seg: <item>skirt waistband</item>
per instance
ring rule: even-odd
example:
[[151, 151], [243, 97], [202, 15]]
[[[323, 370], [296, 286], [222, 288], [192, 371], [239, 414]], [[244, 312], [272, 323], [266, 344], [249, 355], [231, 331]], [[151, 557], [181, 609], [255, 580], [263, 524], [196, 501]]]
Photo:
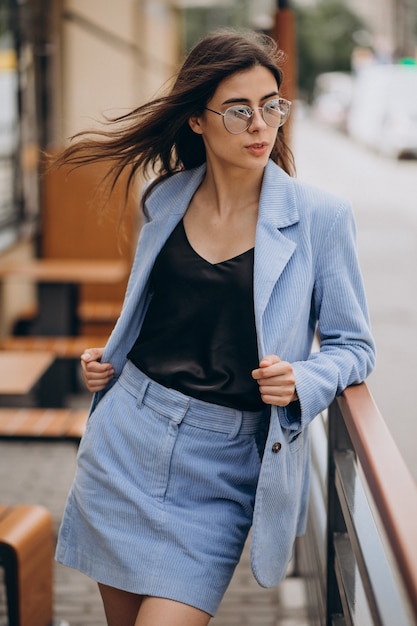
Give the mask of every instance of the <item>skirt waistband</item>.
[[136, 397], [138, 406], [144, 404], [178, 424], [183, 422], [198, 428], [228, 434], [231, 440], [239, 434], [245, 435], [254, 434], [258, 431], [263, 412], [243, 411], [206, 402], [186, 395], [176, 390], [167, 388], [151, 379], [137, 368], [132, 362], [128, 361], [124, 367], [118, 381], [127, 391]]

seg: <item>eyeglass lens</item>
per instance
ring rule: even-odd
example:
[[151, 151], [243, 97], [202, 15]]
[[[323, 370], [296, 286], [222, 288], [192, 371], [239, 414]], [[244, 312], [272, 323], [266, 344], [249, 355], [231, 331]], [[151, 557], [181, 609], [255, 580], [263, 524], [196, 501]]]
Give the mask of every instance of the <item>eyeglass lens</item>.
[[[249, 107], [241, 105], [237, 105], [228, 108], [225, 112], [224, 117], [224, 125], [229, 132], [237, 134], [246, 130], [251, 124], [253, 117], [253, 110]], [[288, 117], [290, 110], [290, 103], [283, 99], [274, 99], [264, 104], [261, 108], [263, 118], [266, 124], [272, 127], [277, 128], [284, 124]]]

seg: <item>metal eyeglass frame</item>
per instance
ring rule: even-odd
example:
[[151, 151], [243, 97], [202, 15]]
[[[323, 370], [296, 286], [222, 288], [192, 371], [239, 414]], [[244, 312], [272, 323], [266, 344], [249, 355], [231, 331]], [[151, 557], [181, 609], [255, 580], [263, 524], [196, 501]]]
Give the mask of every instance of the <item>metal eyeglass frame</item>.
[[[285, 99], [285, 98], [280, 97], [269, 100], [262, 106], [253, 108], [246, 105], [234, 105], [226, 109], [224, 113], [212, 109], [208, 107], [204, 107], [207, 110], [223, 117], [223, 123], [226, 130], [232, 134], [239, 134], [245, 132], [251, 126], [255, 110], [257, 109], [262, 111], [262, 118], [267, 125], [273, 128], [280, 128], [287, 120], [290, 113], [291, 101]], [[237, 131], [231, 131], [226, 124], [226, 116], [230, 110], [235, 110], [239, 112], [245, 111], [248, 115], [247, 125], [244, 129]], [[276, 126], [270, 124], [265, 117], [265, 112], [270, 104], [271, 102], [284, 103], [287, 108], [286, 114], [282, 115], [283, 120]]]

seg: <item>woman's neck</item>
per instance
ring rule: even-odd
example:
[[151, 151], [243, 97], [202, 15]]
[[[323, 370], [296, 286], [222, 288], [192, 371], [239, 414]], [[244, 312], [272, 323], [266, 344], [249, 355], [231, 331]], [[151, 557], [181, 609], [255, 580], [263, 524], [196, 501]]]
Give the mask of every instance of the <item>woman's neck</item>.
[[203, 201], [205, 206], [216, 213], [220, 216], [226, 216], [230, 214], [236, 213], [240, 215], [245, 212], [257, 211], [263, 178], [263, 170], [250, 171], [238, 169], [233, 171], [227, 170], [227, 171], [211, 167], [208, 163], [206, 175], [198, 191], [199, 202]]

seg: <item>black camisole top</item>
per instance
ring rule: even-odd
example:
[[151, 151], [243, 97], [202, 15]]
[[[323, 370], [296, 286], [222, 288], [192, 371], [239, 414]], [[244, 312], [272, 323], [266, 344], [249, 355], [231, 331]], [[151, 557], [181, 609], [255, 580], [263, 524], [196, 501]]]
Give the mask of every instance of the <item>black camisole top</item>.
[[196, 253], [189, 243], [181, 220], [174, 230], [156, 259], [151, 275], [151, 300], [138, 338], [127, 357], [142, 371], [152, 379], [163, 385], [204, 401], [241, 410], [258, 411], [265, 406], [261, 399], [257, 382], [251, 377], [251, 370], [258, 367], [258, 356], [253, 303], [253, 272], [254, 248], [233, 258], [213, 265]]

